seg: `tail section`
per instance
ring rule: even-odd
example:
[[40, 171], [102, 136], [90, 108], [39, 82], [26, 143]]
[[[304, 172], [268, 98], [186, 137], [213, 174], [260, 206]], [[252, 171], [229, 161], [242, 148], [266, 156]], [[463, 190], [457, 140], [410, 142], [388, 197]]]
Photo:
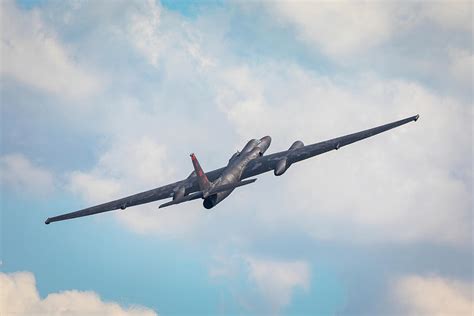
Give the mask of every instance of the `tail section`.
[[194, 153], [190, 154], [192, 161], [198, 180], [199, 187], [201, 191], [207, 191], [210, 187], [211, 184], [206, 175], [202, 169]]

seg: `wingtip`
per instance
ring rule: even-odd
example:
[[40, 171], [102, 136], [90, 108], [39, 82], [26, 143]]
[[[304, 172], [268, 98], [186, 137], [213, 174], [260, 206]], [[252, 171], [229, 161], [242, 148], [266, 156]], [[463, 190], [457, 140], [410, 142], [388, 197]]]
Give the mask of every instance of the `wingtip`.
[[45, 222], [46, 225], [49, 225], [51, 221], [50, 222], [50, 218], [47, 218]]
[[420, 116], [421, 115], [417, 114], [414, 119], [415, 123], [419, 118]]

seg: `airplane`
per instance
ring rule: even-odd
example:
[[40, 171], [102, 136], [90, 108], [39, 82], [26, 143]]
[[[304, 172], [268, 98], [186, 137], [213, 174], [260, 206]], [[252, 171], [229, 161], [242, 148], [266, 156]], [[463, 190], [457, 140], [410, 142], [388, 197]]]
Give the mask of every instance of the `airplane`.
[[44, 224], [81, 217], [119, 209], [124, 210], [128, 207], [144, 204], [168, 198], [172, 200], [160, 205], [159, 208], [166, 207], [197, 199], [203, 199], [203, 206], [207, 209], [213, 208], [231, 194], [236, 188], [256, 182], [256, 178], [249, 178], [273, 170], [274, 176], [282, 176], [292, 164], [342, 147], [419, 119], [419, 114], [404, 119], [352, 134], [305, 146], [302, 141], [295, 141], [288, 150], [275, 153], [268, 155], [264, 155], [271, 142], [270, 136], [250, 140], [241, 151], [234, 153], [228, 162], [227, 166], [205, 173], [201, 167], [194, 153], [190, 154], [194, 170], [186, 179], [150, 190], [102, 204], [77, 211], [47, 218]]

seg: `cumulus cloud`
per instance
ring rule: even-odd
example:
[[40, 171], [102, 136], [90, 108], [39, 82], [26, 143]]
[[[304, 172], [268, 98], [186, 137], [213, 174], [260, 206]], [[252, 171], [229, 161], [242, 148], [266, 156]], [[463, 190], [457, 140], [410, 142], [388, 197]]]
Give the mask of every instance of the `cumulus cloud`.
[[79, 171], [73, 171], [69, 176], [69, 185], [72, 192], [81, 196], [85, 200], [89, 203], [99, 203], [103, 202], [108, 199], [116, 198], [120, 189], [120, 185], [117, 181], [113, 179], [107, 178], [91, 173], [87, 173]]
[[24, 84], [57, 96], [72, 98], [88, 96], [99, 91], [102, 84], [101, 80], [91, 72], [82, 68], [59, 40], [52, 29], [43, 22], [40, 12], [35, 10], [28, 12], [20, 11], [15, 5], [13, 1], [2, 1], [0, 13], [1, 23], [1, 47], [2, 57], [0, 70], [3, 77], [12, 78]]
[[138, 2], [134, 7], [129, 9], [130, 13], [125, 31], [132, 46], [144, 57], [147, 62], [155, 67], [159, 68], [160, 65], [166, 68], [177, 62], [179, 63], [191, 61], [201, 69], [205, 69], [215, 65], [215, 61], [204, 53], [202, 47], [203, 44], [200, 32], [184, 20], [170, 12], [163, 13], [163, 9], [159, 2], [148, 0], [150, 1]]
[[[97, 164], [92, 170], [72, 172], [69, 176], [69, 186], [73, 193], [77, 194], [90, 204], [102, 203], [118, 198], [133, 194], [179, 180], [175, 177], [174, 163], [168, 156], [168, 148], [145, 136], [139, 139], [126, 139], [119, 137], [110, 144], [110, 148], [102, 153]], [[156, 202], [131, 208], [124, 212], [116, 213], [120, 222], [138, 233], [171, 235], [173, 236], [180, 235], [196, 228], [196, 221], [199, 214], [190, 208], [176, 212], [159, 211]]]
[[140, 51], [143, 55], [152, 65], [156, 66], [158, 65], [159, 57], [164, 45], [166, 44], [166, 39], [162, 36], [160, 28], [160, 15], [161, 9], [158, 2], [150, 0], [143, 3], [143, 6], [137, 6], [137, 10], [131, 14], [129, 27], [128, 28], [131, 41], [138, 51]]
[[324, 56], [330, 61], [351, 71], [355, 69], [361, 70], [374, 69], [383, 76], [403, 77], [421, 81], [426, 85], [436, 87], [440, 92], [455, 95], [462, 95], [467, 99], [472, 99], [472, 44], [472, 1], [436, 1], [395, 3], [391, 2], [357, 1], [358, 2], [343, 1], [313, 2], [283, 1], [281, 2], [267, 2], [263, 5], [279, 25], [285, 27], [289, 26], [303, 45]]
[[241, 280], [236, 283], [242, 283], [242, 280], [247, 280], [250, 286], [255, 289], [246, 293], [241, 291], [236, 290], [234, 299], [250, 311], [254, 312], [259, 311], [262, 313], [277, 313], [290, 304], [292, 299], [293, 294], [296, 289], [301, 289], [305, 291], [309, 291], [311, 274], [310, 264], [303, 260], [287, 260], [268, 258], [264, 258], [252, 255], [241, 255], [235, 254], [230, 256], [221, 254], [214, 257], [214, 262], [209, 271], [210, 277], [214, 279], [224, 279], [235, 286], [234, 290], [240, 286], [237, 284], [233, 284], [232, 280]]
[[310, 278], [310, 272], [309, 263], [302, 261], [287, 261], [269, 260], [252, 257], [245, 257], [249, 270], [249, 276], [256, 284], [260, 293], [271, 307], [272, 306], [275, 310], [279, 310], [290, 303], [293, 290], [299, 287], [305, 290], [309, 290]]
[[451, 62], [449, 67], [451, 75], [457, 82], [462, 84], [466, 88], [471, 89], [473, 83], [474, 61], [474, 55], [467, 50], [458, 48], [452, 48], [449, 52]]
[[389, 38], [394, 30], [402, 25], [401, 16], [393, 9], [394, 7], [386, 3], [372, 2], [352, 2], [348, 1], [320, 2], [307, 2], [284, 1], [268, 3], [272, 11], [284, 21], [294, 25], [302, 40], [306, 41], [316, 49], [321, 50], [328, 55], [338, 58], [365, 51], [381, 43]]
[[472, 297], [473, 285], [467, 282], [452, 280], [435, 276], [429, 277], [425, 277], [415, 275], [411, 276], [406, 276], [401, 278], [394, 283], [393, 290], [394, 301], [402, 307], [404, 315], [429, 315], [433, 316], [450, 315], [471, 315], [474, 310], [474, 302]]
[[458, 1], [449, 2], [441, 1], [430, 1], [423, 4], [423, 15], [427, 18], [439, 24], [445, 28], [472, 32], [473, 28], [472, 21], [472, 2], [460, 0]]
[[148, 189], [160, 182], [170, 180], [173, 173], [173, 165], [167, 164], [167, 151], [165, 146], [158, 144], [153, 140], [145, 136], [140, 139], [124, 139], [119, 137], [110, 148], [100, 155], [97, 165], [93, 170], [86, 172], [77, 171], [70, 174], [70, 178], [71, 189], [82, 196], [90, 203], [94, 203], [115, 197], [119, 194], [126, 194], [129, 187]]
[[472, 32], [472, 4], [468, 1], [458, 1], [451, 3], [440, 1], [432, 1], [424, 3], [409, 3], [397, 4], [385, 2], [379, 2], [361, 1], [357, 2], [345, 1], [321, 2], [306, 2], [284, 1], [282, 2], [270, 2], [266, 4], [272, 13], [278, 17], [281, 22], [293, 25], [303, 41], [323, 52], [328, 56], [342, 62], [344, 58], [350, 57], [354, 54], [365, 53], [405, 32], [409, 32], [418, 26], [433, 23], [442, 29]]
[[0, 286], [2, 290], [0, 293], [0, 314], [5, 315], [114, 315], [121, 316], [132, 315], [136, 316], [141, 315], [145, 316], [158, 315], [153, 310], [139, 306], [124, 307], [114, 302], [104, 302], [95, 292], [71, 290], [55, 293], [50, 293], [47, 297], [43, 299], [39, 296], [34, 275], [29, 272], [18, 272], [14, 273], [0, 273]]
[[33, 163], [22, 154], [8, 154], [0, 157], [0, 177], [2, 185], [6, 191], [9, 187], [22, 192], [26, 192], [37, 195], [44, 195], [52, 192], [54, 188], [54, 177], [51, 172]]

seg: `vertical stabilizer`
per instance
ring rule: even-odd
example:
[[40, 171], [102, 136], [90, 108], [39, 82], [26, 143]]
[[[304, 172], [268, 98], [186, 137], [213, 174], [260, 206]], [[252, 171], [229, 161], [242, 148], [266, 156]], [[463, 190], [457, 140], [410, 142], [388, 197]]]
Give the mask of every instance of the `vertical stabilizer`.
[[206, 175], [202, 169], [194, 153], [190, 154], [192, 160], [193, 166], [197, 176], [198, 180], [199, 187], [201, 191], [207, 191], [210, 187], [211, 184], [208, 179]]

